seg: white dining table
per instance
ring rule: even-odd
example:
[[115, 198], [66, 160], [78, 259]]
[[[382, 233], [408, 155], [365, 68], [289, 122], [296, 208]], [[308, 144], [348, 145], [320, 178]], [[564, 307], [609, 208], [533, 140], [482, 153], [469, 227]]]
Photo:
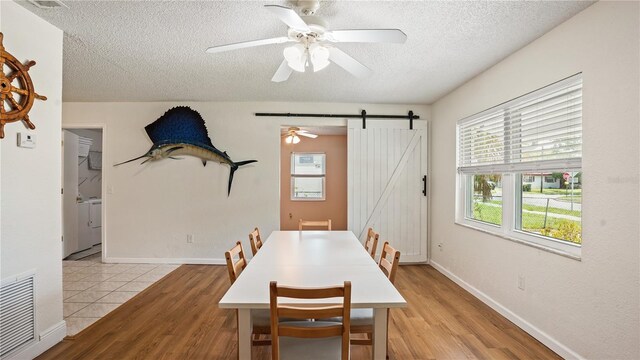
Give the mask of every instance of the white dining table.
[[[251, 359], [252, 337], [251, 309], [269, 309], [269, 283], [276, 280], [278, 284], [299, 287], [319, 287], [341, 285], [345, 281], [351, 281], [352, 287], [351, 308], [373, 308], [374, 317], [373, 352], [373, 359], [386, 359], [387, 309], [407, 306], [406, 301], [384, 274], [353, 233], [349, 231], [274, 231], [219, 302], [219, 308], [238, 309], [238, 354], [240, 360]], [[324, 304], [330, 303], [336, 299], [302, 300], [290, 299], [287, 303]]]

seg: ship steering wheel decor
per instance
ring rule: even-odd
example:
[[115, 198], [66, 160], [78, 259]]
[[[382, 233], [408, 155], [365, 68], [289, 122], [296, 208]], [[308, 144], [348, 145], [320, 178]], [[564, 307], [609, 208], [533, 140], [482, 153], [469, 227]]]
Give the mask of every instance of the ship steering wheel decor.
[[0, 32], [0, 66], [2, 69], [0, 76], [0, 139], [4, 138], [4, 128], [5, 124], [22, 120], [28, 129], [35, 129], [35, 125], [30, 120], [28, 114], [32, 107], [35, 99], [46, 100], [47, 98], [36, 93], [31, 79], [28, 73], [29, 69], [37, 63], [34, 61], [29, 61], [24, 65], [20, 62], [12, 55], [5, 51], [3, 43], [3, 34]]

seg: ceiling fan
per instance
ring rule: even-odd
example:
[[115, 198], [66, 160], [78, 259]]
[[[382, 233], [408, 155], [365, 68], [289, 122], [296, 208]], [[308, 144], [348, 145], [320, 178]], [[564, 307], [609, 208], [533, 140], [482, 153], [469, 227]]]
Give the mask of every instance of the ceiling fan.
[[335, 43], [404, 43], [408, 36], [398, 29], [328, 30], [324, 21], [315, 15], [319, 7], [319, 1], [299, 0], [297, 4], [301, 8], [302, 18], [294, 9], [276, 5], [264, 5], [265, 9], [273, 14], [289, 27], [287, 36], [208, 47], [206, 53], [215, 53], [271, 44], [294, 43], [283, 50], [284, 59], [270, 81], [281, 82], [288, 80], [293, 71], [304, 72], [309, 66], [316, 72], [326, 68], [330, 63], [334, 63], [353, 75], [357, 77], [366, 77], [372, 72], [369, 68], [362, 64], [346, 53], [334, 46]]
[[285, 138], [285, 142], [288, 144], [297, 144], [301, 141], [300, 140], [299, 136], [302, 136], [315, 139], [319, 136], [317, 135], [309, 132], [305, 130], [303, 130], [297, 127], [289, 127], [286, 133], [281, 136]]

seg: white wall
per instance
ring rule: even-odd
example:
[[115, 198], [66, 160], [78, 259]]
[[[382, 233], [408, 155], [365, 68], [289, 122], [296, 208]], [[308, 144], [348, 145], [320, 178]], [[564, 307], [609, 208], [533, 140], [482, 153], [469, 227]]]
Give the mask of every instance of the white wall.
[[[279, 228], [280, 205], [279, 182], [280, 126], [285, 125], [347, 125], [344, 119], [314, 119], [255, 117], [254, 112], [301, 112], [358, 114], [363, 108], [369, 113], [406, 114], [410, 109], [425, 119], [429, 114], [429, 106], [391, 105], [225, 102], [217, 103], [65, 103], [63, 109], [63, 125], [105, 124], [105, 140], [103, 148], [103, 181], [108, 189], [103, 203], [105, 218], [103, 223], [106, 239], [105, 254], [108, 261], [165, 261], [198, 263], [224, 263], [224, 254], [238, 239], [246, 242], [249, 231], [257, 225], [265, 235]], [[231, 196], [227, 197], [228, 166], [211, 162], [204, 168], [199, 160], [189, 157], [178, 161], [169, 159], [140, 166], [142, 160], [117, 167], [112, 165], [133, 158], [146, 152], [152, 146], [143, 127], [154, 121], [172, 106], [187, 105], [200, 112], [206, 122], [212, 142], [218, 149], [226, 151], [234, 161], [257, 159], [257, 163], [242, 167], [235, 175]], [[186, 243], [187, 234], [194, 234], [194, 244]]]
[[[1, 255], [0, 278], [6, 279], [21, 273], [35, 269], [36, 275], [36, 303], [37, 335], [40, 341], [18, 357], [27, 358], [35, 355], [61, 340], [66, 333], [62, 313], [61, 215], [61, 125], [62, 55], [63, 33], [59, 30], [13, 2], [0, 0], [0, 30], [4, 33], [4, 47], [20, 61], [34, 60], [38, 63], [29, 70], [36, 92], [49, 98], [46, 102], [36, 100], [29, 116], [37, 128], [31, 132], [20, 123], [8, 124], [5, 128], [5, 138], [0, 140], [1, 174], [1, 195], [0, 206], [1, 220], [0, 243]], [[28, 132], [37, 136], [37, 145], [35, 149], [18, 148], [16, 144], [17, 132]]]
[[[433, 123], [432, 244], [442, 243], [444, 249], [432, 251], [432, 263], [532, 333], [562, 356], [598, 359], [640, 359], [640, 286], [638, 221], [639, 217], [639, 34], [639, 4], [635, 2], [598, 2], [433, 104]], [[574, 260], [486, 234], [454, 224], [455, 207], [456, 121], [460, 119], [571, 75], [583, 71], [583, 135], [584, 139], [583, 162], [583, 234], [582, 261]], [[518, 274], [526, 277], [526, 291], [520, 291], [517, 287]]]

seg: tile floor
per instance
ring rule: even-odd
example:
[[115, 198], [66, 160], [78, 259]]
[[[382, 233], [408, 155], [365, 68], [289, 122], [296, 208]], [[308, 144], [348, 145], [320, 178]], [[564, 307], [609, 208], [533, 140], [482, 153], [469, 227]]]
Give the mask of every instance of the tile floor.
[[180, 265], [160, 264], [106, 264], [101, 262], [101, 254], [97, 254], [81, 260], [71, 261], [63, 261], [63, 314], [67, 324], [67, 336], [73, 336], [125, 302], [178, 267]]

